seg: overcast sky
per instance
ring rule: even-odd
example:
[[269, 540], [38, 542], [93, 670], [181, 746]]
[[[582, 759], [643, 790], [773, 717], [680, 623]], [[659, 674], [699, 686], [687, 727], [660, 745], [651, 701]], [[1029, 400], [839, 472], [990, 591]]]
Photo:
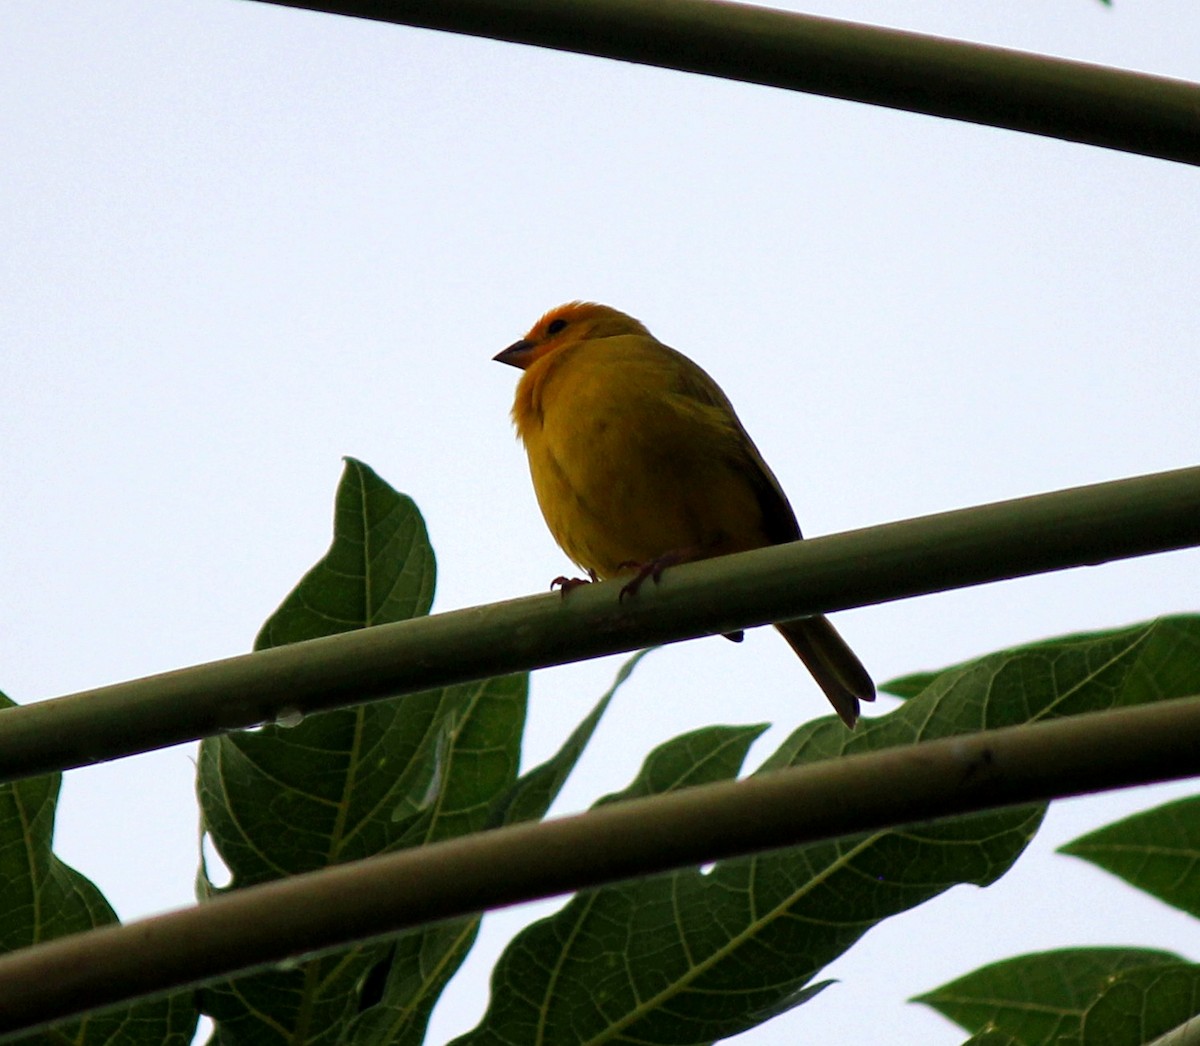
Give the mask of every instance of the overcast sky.
[[[551, 305], [582, 297], [627, 310], [719, 380], [786, 490], [809, 536], [978, 503], [1197, 463], [1200, 180], [1193, 167], [738, 83], [234, 0], [4, 0], [0, 172], [0, 491], [0, 687], [21, 703], [239, 653], [296, 580], [326, 548], [341, 455], [356, 455], [420, 504], [439, 558], [438, 611], [539, 592], [568, 565], [543, 527], [507, 414], [517, 373], [489, 361]], [[1133, 944], [1174, 949], [1198, 961], [1194, 923], [1052, 849], [1066, 840], [1194, 784], [1060, 803], [1015, 871], [987, 892], [964, 886], [872, 932], [829, 972], [842, 982], [743, 1041], [877, 1043], [881, 1021], [895, 1046], [948, 1046], [965, 1038], [949, 1022], [903, 1001], [993, 959], [1068, 944]], [[838, 624], [880, 681], [1038, 638], [1196, 610], [1200, 554], [1192, 551], [849, 612]], [[712, 722], [773, 722], [750, 765], [826, 705], [779, 637], [763, 629], [739, 647], [716, 639], [680, 645], [649, 657], [617, 700], [557, 809], [571, 811], [626, 783], [654, 743]], [[59, 854], [94, 879], [126, 919], [191, 902], [197, 849], [191, 745], [68, 774], [59, 820]], [[1200, 78], [1200, 9], [1192, 2], [841, 2], [785, 6], [1192, 79]], [[544, 758], [610, 683], [618, 658], [536, 675], [526, 763]], [[490, 961], [527, 911], [495, 916], [435, 1020], [431, 1043], [472, 1026], [484, 1005]]]

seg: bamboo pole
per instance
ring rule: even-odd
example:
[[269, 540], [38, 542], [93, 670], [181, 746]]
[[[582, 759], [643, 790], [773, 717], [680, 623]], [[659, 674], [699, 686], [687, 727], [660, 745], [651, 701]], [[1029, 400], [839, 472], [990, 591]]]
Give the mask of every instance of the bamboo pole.
[[1200, 774], [1200, 696], [1013, 727], [856, 755], [601, 807], [584, 814], [488, 831], [239, 890], [189, 909], [55, 940], [0, 957], [0, 1034], [23, 1031], [95, 1008], [113, 1005], [470, 913], [729, 857], [964, 813]]
[[438, 687], [750, 627], [776, 621], [1067, 568], [1200, 545], [1200, 466], [990, 504], [678, 566], [665, 572], [659, 585], [644, 584], [635, 598], [619, 599], [620, 581], [580, 587], [566, 597], [550, 593], [364, 629], [244, 655], [0, 711], [0, 780], [9, 780], [113, 759], [239, 728]]
[[1200, 85], [1181, 80], [920, 34], [717, 0], [305, 0], [261, 0], [273, 4], [534, 45], [817, 94], [1025, 132], [1192, 164], [1200, 163]]

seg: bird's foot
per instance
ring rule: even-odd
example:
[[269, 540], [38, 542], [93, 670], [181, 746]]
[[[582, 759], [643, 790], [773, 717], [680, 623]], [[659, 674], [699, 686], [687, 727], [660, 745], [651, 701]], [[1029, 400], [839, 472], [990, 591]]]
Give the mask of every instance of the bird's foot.
[[657, 584], [666, 568], [686, 561], [689, 557], [685, 552], [668, 552], [646, 563], [626, 562], [619, 565], [619, 570], [636, 569], [636, 573], [620, 590], [619, 601], [623, 601], [627, 596], [635, 596], [642, 585], [647, 579], [651, 579]]
[[551, 591], [557, 588], [561, 590], [564, 599], [570, 591], [576, 588], [589, 584], [598, 580], [596, 574], [590, 568], [587, 572], [589, 576], [589, 579], [579, 578], [571, 578], [564, 576], [559, 576], [553, 579], [550, 586]]

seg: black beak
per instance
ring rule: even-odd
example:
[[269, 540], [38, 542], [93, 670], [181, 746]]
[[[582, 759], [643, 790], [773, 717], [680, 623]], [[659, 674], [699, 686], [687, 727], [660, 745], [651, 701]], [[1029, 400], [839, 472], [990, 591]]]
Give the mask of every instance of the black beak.
[[515, 367], [522, 370], [526, 369], [532, 361], [532, 357], [535, 347], [534, 343], [527, 340], [519, 340], [506, 348], [495, 356], [493, 360]]

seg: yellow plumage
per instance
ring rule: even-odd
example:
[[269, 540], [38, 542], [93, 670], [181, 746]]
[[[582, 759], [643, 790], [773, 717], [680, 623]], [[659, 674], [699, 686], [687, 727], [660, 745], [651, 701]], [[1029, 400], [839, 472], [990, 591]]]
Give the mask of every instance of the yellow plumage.
[[[657, 341], [639, 321], [606, 306], [576, 302], [547, 312], [524, 337], [495, 358], [524, 370], [511, 413], [527, 453], [537, 500], [553, 537], [575, 563], [602, 580], [630, 572], [641, 577], [664, 564], [709, 557], [800, 539], [800, 530], [781, 488], [716, 383], [690, 359]], [[868, 674], [824, 617], [780, 623], [778, 627], [807, 665], [848, 726], [856, 721], [859, 699], [873, 700], [875, 690]]]

